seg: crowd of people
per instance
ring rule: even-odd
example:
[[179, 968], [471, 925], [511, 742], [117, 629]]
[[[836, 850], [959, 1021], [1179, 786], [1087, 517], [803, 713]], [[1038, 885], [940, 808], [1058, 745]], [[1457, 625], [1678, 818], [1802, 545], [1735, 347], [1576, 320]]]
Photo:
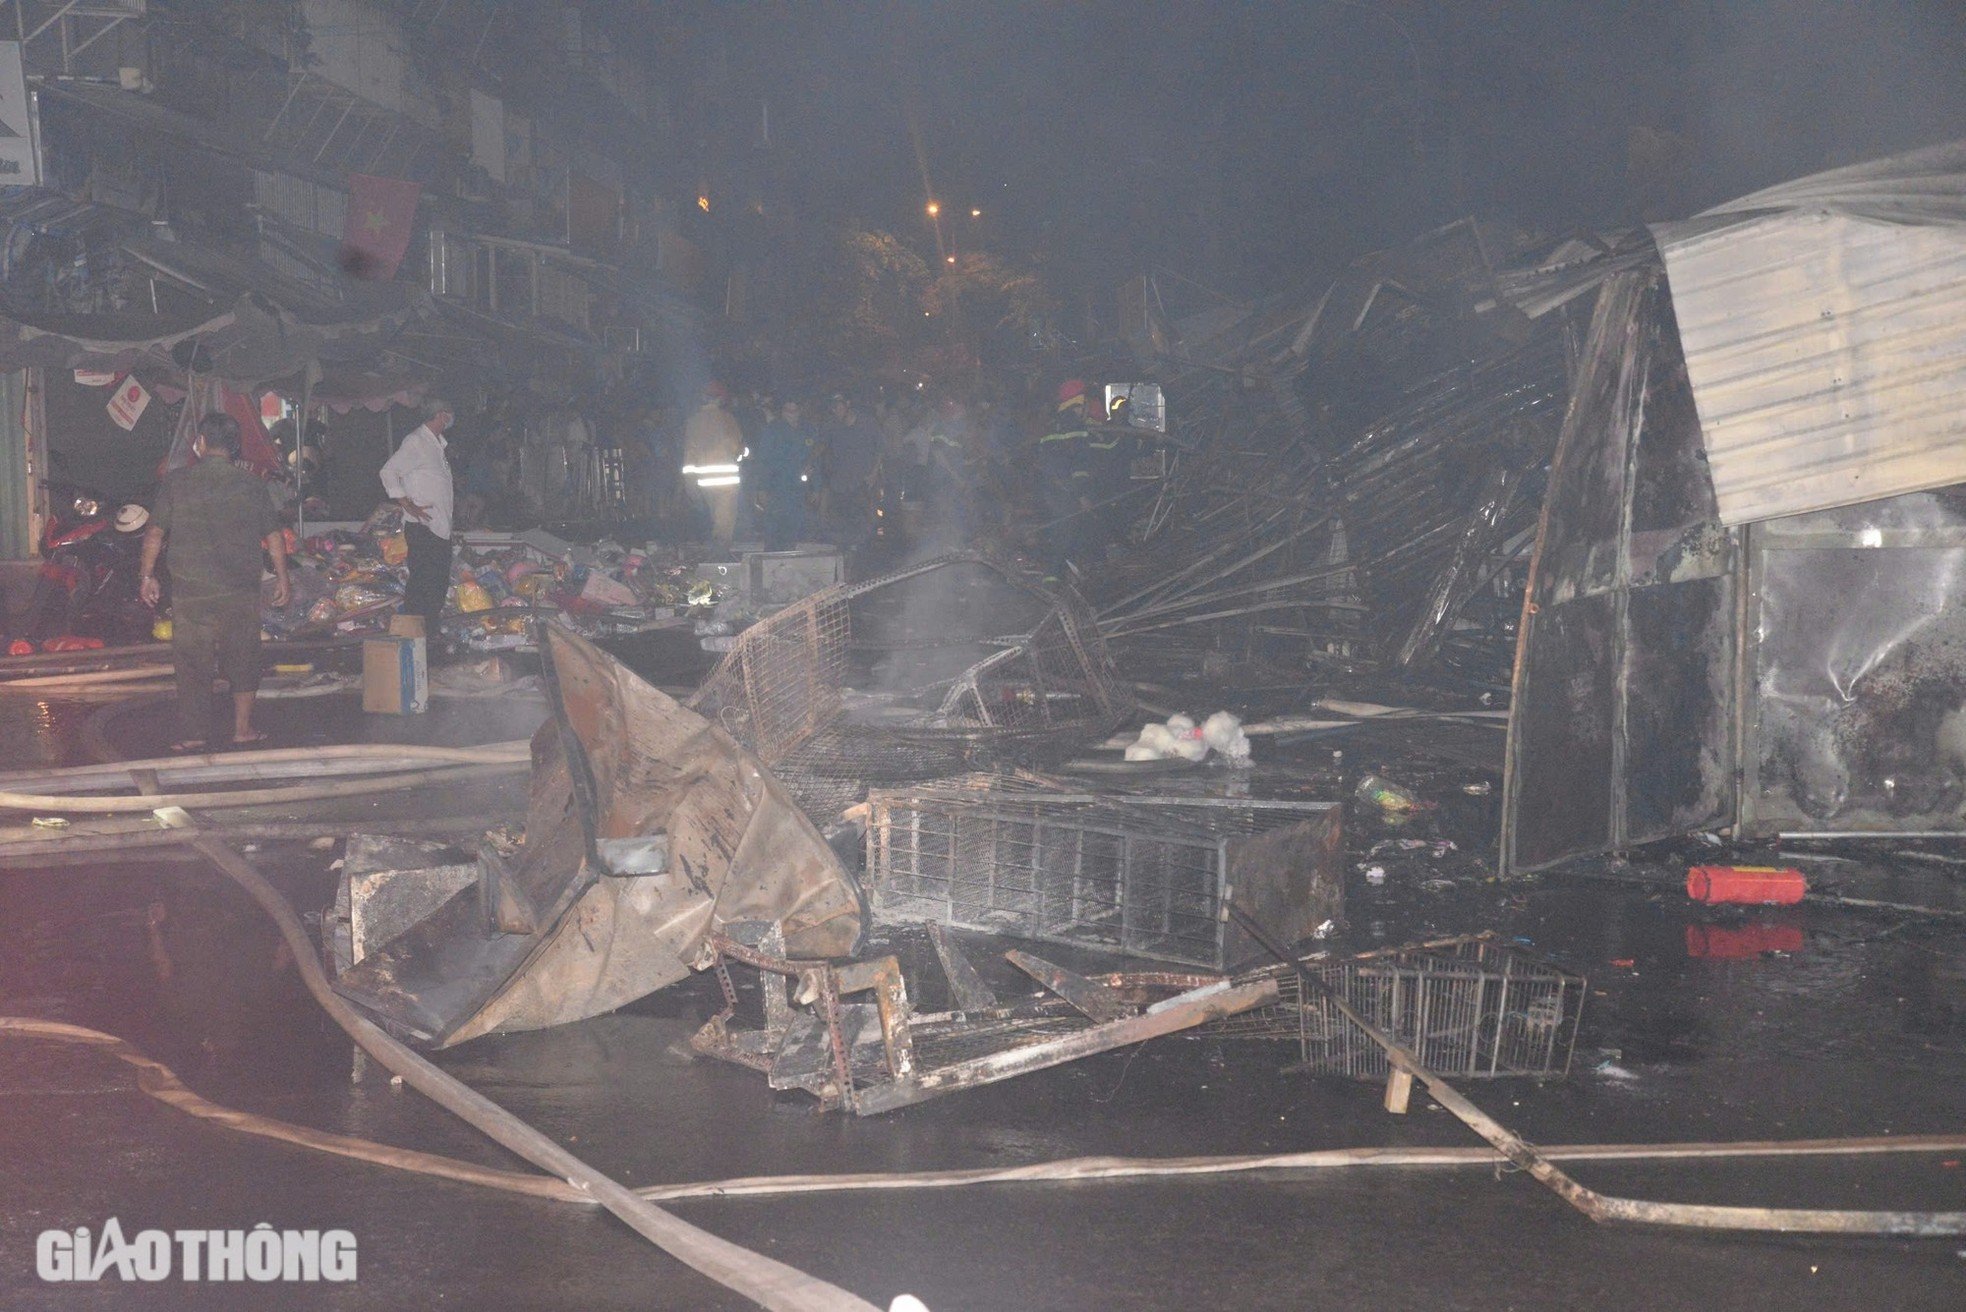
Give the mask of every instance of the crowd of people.
[[1053, 574], [1069, 559], [1099, 548], [1111, 535], [1110, 503], [1126, 489], [1135, 443], [1088, 419], [1086, 388], [1069, 379], [1038, 402], [931, 392], [923, 387], [782, 397], [760, 390], [735, 395], [719, 381], [707, 384], [687, 414], [651, 409], [623, 439], [631, 514], [651, 520], [674, 536], [726, 545], [735, 540], [762, 540], [770, 550], [819, 539], [853, 551], [879, 540], [900, 548], [949, 550], [1016, 539], [1040, 542]]

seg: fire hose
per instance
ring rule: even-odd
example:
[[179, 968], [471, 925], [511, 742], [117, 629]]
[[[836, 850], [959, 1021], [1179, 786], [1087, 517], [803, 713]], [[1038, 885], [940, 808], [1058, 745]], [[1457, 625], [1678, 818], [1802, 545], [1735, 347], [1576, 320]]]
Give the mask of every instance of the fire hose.
[[[1080, 1157], [1005, 1167], [921, 1171], [757, 1176], [644, 1187], [634, 1192], [648, 1201], [663, 1201], [976, 1186], [988, 1184], [1108, 1181], [1262, 1172], [1383, 1167], [1458, 1168], [1504, 1164], [1508, 1159], [1489, 1147], [1355, 1147], [1278, 1153], [1157, 1158]], [[76, 1025], [27, 1017], [0, 1016], [0, 1036], [47, 1040], [95, 1048], [135, 1068], [139, 1091], [185, 1114], [243, 1133], [366, 1163], [545, 1200], [596, 1205], [595, 1196], [556, 1176], [503, 1169], [303, 1126], [213, 1103], [183, 1084], [174, 1071], [114, 1035]], [[1966, 1135], [1903, 1135], [1799, 1140], [1543, 1145], [1538, 1150], [1550, 1161], [1654, 1161], [1893, 1155], [1966, 1151]]]
[[[598, 1203], [674, 1257], [767, 1308], [864, 1312], [874, 1306], [851, 1293], [685, 1223], [604, 1174], [374, 1026], [334, 993], [293, 908], [251, 863], [207, 833], [183, 826], [178, 838], [239, 884], [275, 922], [311, 995], [361, 1048], [410, 1085], [552, 1177], [529, 1177], [273, 1122], [206, 1104], [165, 1069], [109, 1036], [44, 1022], [0, 1020], [0, 1030], [116, 1046], [116, 1055], [139, 1066], [150, 1092], [190, 1112], [308, 1147], [527, 1194]], [[1239, 907], [1230, 904], [1231, 914], [1252, 936], [1383, 1048], [1394, 1071], [1420, 1080], [1440, 1103], [1486, 1140], [1494, 1152], [1472, 1159], [1452, 1150], [1416, 1150], [1429, 1165], [1501, 1158], [1523, 1169], [1594, 1220], [1712, 1229], [1930, 1237], [1966, 1233], [1966, 1214], [1757, 1208], [1650, 1202], [1602, 1194], [1575, 1181], [1554, 1164], [1557, 1154], [1537, 1148], [1493, 1120], [1303, 967]], [[1271, 1169], [1267, 1166], [1222, 1166], [1223, 1159], [1203, 1159], [1208, 1164], [1087, 1162], [1050, 1164], [1059, 1175], [988, 1172], [933, 1173], [946, 1185], [1015, 1178], [1107, 1178], [1135, 1174], [1180, 1174], [1212, 1169]], [[1952, 1147], [1958, 1141], [1947, 1138], [1756, 1146], [1737, 1149], [1747, 1155]], [[716, 1192], [782, 1192], [845, 1187], [894, 1187], [898, 1177], [806, 1177], [774, 1181], [731, 1182]], [[133, 798], [0, 794], [0, 807], [27, 795], [33, 809], [95, 810], [104, 802], [135, 802], [154, 810], [183, 803], [155, 795]], [[1725, 1155], [1728, 1146], [1665, 1145], [1663, 1155]], [[173, 759], [122, 764], [125, 773], [183, 763]], [[1354, 1161], [1397, 1160], [1379, 1149]], [[190, 805], [210, 806], [214, 794], [192, 794]], [[1305, 1164], [1324, 1154], [1297, 1155]], [[461, 749], [421, 749], [443, 755]], [[1357, 1150], [1326, 1162], [1346, 1162]], [[1613, 1149], [1610, 1156], [1638, 1155]]]
[[1489, 1143], [1495, 1151], [1594, 1221], [1715, 1230], [1923, 1237], [1966, 1235], [1966, 1212], [1902, 1212], [1863, 1210], [1767, 1208], [1658, 1202], [1607, 1195], [1584, 1186], [1557, 1167], [1549, 1155], [1496, 1121], [1425, 1065], [1407, 1048], [1368, 1019], [1270, 936], [1265, 927], [1234, 901], [1225, 903], [1231, 917], [1266, 951], [1297, 974], [1308, 991], [1321, 997], [1382, 1049], [1395, 1075], [1419, 1080], [1438, 1103]]

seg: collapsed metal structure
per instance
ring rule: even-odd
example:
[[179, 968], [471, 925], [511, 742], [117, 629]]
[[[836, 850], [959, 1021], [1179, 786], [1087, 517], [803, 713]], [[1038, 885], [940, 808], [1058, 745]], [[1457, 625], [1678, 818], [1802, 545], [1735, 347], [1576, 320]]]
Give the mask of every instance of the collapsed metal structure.
[[[1489, 939], [1456, 939], [1316, 965], [1284, 955], [1342, 908], [1337, 806], [1072, 786], [1040, 772], [1133, 709], [1106, 644], [1135, 660], [1191, 657], [1175, 631], [1242, 656], [1427, 675], [1439, 688], [1492, 691], [1513, 657], [1501, 859], [1504, 872], [1714, 826], [1750, 835], [1957, 832], [1966, 826], [1966, 481], [1966, 362], [1949, 344], [1966, 267], [1966, 147], [1809, 180], [1688, 224], [1596, 243], [1565, 243], [1533, 269], [1495, 272], [1476, 228], [1433, 235], [1402, 282], [1386, 256], [1325, 293], [1281, 350], [1274, 329], [1244, 341], [1234, 389], [1209, 365], [1217, 403], [1136, 525], [1130, 560], [1088, 579], [1101, 609], [975, 555], [943, 558], [801, 600], [746, 631], [686, 707], [670, 701], [582, 640], [549, 627], [541, 640], [555, 716], [534, 746], [534, 805], [521, 851], [424, 873], [447, 882], [416, 922], [349, 965], [337, 987], [406, 1033], [435, 1044], [595, 1015], [702, 969], [716, 972], [726, 1002], [694, 1044], [831, 1105], [867, 1115], [1182, 1029], [1299, 1043], [1303, 1069], [1410, 1085], [1416, 1067], [1478, 1077], [1567, 1073], [1584, 981]], [[944, 932], [950, 926], [1205, 968], [1089, 977], [1021, 951], [1006, 956], [1046, 992], [1002, 1004]], [[852, 958], [868, 915], [928, 925], [955, 1006], [918, 1013], [898, 955]], [[867, 799], [865, 898], [814, 827]], [[1357, 405], [1317, 397], [1363, 359], [1386, 368]], [[1387, 381], [1446, 352], [1461, 358], [1407, 386]], [[1289, 966], [1228, 977], [1259, 946]], [[1954, 260], [1963, 277], [1931, 287], [1934, 254]], [[731, 969], [758, 971], [756, 1016]], [[1859, 392], [1826, 404], [1824, 379]]]
[[843, 808], [864, 800], [871, 784], [915, 781], [959, 774], [976, 767], [1042, 763], [1112, 729], [1132, 712], [1132, 696], [1116, 677], [1099, 626], [1076, 591], [1037, 589], [1014, 571], [981, 555], [953, 555], [930, 560], [867, 581], [817, 592], [748, 628], [688, 703], [758, 755], [822, 824], [836, 820]]
[[1514, 579], [1534, 530], [1543, 477], [1567, 398], [1566, 358], [1575, 312], [1530, 319], [1503, 297], [1495, 253], [1518, 254], [1518, 240], [1469, 219], [1363, 261], [1289, 314], [1251, 313], [1266, 325], [1225, 353], [1187, 351], [1166, 362], [1177, 458], [1158, 495], [1130, 525], [1128, 559], [1117, 568], [1096, 571], [1093, 593], [1106, 634], [1128, 659], [1192, 659], [1196, 650], [1399, 671], [1441, 668], [1493, 687], [1503, 682], [1513, 625]]
[[1960, 833], [1966, 823], [1966, 456], [1966, 282], [1966, 146], [1955, 145], [1802, 180], [1658, 231], [1649, 254], [1605, 272], [1558, 447], [1527, 595], [1515, 677], [1502, 848], [1504, 869], [1522, 869], [1701, 829], [1731, 828], [1741, 836]]
[[[481, 849], [472, 883], [459, 888], [339, 974], [335, 988], [396, 1030], [441, 1047], [496, 1031], [535, 1029], [601, 1014], [688, 976], [708, 936], [727, 922], [769, 920], [797, 953], [826, 957], [850, 953], [864, 929], [856, 887], [831, 850], [774, 777], [718, 727], [680, 706], [588, 642], [556, 626], [542, 625], [540, 648], [554, 714], [534, 739], [531, 793], [524, 845], [509, 859], [489, 844]], [[402, 879], [449, 882], [450, 870], [401, 871]]]
[[1440, 692], [1512, 696], [1501, 863], [1505, 873], [1702, 829], [1729, 828], [1741, 836], [1956, 833], [1966, 829], [1966, 637], [1959, 552], [1966, 536], [1966, 142], [1786, 183], [1681, 223], [1506, 252], [1471, 220], [1360, 262], [1317, 297], [1258, 309], [1205, 339], [1152, 334], [1175, 423], [1176, 466], [1129, 529], [1129, 558], [1089, 582], [1105, 634], [1128, 667], [1194, 667], [1210, 654], [1354, 676], [1418, 679]]

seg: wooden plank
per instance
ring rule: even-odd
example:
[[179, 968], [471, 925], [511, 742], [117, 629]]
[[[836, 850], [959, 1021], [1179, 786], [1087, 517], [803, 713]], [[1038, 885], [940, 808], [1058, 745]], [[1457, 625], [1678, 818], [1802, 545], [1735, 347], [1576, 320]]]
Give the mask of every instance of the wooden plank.
[[1385, 1090], [1384, 1105], [1386, 1112], [1398, 1115], [1407, 1114], [1414, 1079], [1411, 1072], [1394, 1067], [1390, 1070]]

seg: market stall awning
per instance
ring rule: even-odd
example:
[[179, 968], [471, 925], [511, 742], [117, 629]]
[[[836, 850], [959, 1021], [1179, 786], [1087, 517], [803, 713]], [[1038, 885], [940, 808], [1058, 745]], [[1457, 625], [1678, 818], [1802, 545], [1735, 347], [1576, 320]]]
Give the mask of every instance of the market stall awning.
[[240, 386], [253, 386], [291, 377], [314, 360], [353, 360], [381, 350], [404, 325], [426, 312], [427, 295], [411, 288], [389, 308], [366, 307], [347, 318], [316, 320], [305, 318], [254, 293], [242, 294], [228, 309], [175, 322], [153, 315], [43, 315], [13, 310], [0, 320], [0, 371], [33, 366], [72, 369], [134, 370], [147, 365], [182, 372], [172, 350], [193, 341], [201, 348], [201, 372], [214, 374]]

